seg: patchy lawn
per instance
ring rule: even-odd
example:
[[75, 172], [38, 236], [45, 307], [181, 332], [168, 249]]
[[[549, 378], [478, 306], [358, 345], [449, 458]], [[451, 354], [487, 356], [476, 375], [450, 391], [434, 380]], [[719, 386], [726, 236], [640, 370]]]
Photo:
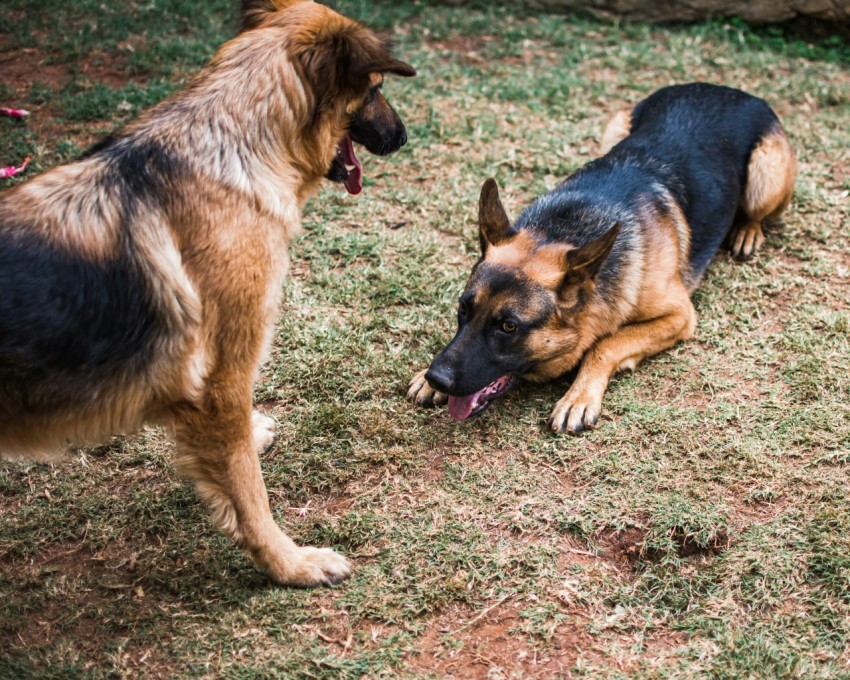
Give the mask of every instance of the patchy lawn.
[[[582, 18], [429, 7], [420, 2], [363, 3], [350, 0], [337, 6], [393, 34], [401, 56], [418, 67], [419, 78], [388, 80], [386, 91], [407, 122], [411, 143], [393, 158], [364, 157], [365, 191], [357, 199], [330, 185], [307, 206], [305, 235], [292, 247], [294, 263], [271, 360], [256, 390], [260, 408], [279, 421], [279, 438], [262, 460], [276, 518], [300, 542], [335, 546], [353, 559], [357, 573], [335, 589], [297, 591], [274, 588], [214, 529], [190, 485], [174, 474], [168, 437], [155, 429], [75, 453], [61, 466], [0, 464], [0, 677], [519, 677], [850, 677], [850, 171], [850, 47], [833, 39], [808, 44], [772, 29], [755, 32], [733, 21], [674, 28], [614, 25]], [[611, 382], [600, 430], [578, 438], [549, 435], [543, 422], [568, 383], [520, 387], [474, 422], [454, 423], [444, 410], [419, 410], [403, 400], [408, 379], [452, 336], [455, 301], [477, 254], [476, 205], [482, 180], [495, 175], [512, 214], [592, 157], [607, 116], [663, 85], [697, 79], [738, 86], [766, 98], [780, 115], [801, 159], [796, 196], [783, 224], [769, 232], [764, 250], [748, 265], [719, 254], [694, 300], [700, 316], [697, 336]], [[74, 157], [92, 141], [183, 84], [235, 29], [235, 0], [130, 0], [124, 3], [6, 0], [0, 6], [0, 104], [31, 109], [28, 121], [0, 120], [0, 166], [33, 156], [28, 176]]]

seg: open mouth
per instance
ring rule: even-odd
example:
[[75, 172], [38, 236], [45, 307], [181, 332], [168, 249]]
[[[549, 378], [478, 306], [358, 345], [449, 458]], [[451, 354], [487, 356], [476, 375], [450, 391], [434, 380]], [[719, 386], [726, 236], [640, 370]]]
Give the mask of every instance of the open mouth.
[[506, 392], [512, 387], [516, 380], [516, 374], [510, 373], [501, 377], [481, 390], [470, 395], [460, 397], [448, 396], [448, 409], [451, 416], [457, 420], [463, 420], [481, 413], [489, 406], [492, 401]]
[[332, 181], [344, 183], [346, 190], [353, 195], [359, 194], [362, 190], [362, 167], [355, 154], [351, 138], [347, 133], [338, 144], [337, 151], [327, 176]]

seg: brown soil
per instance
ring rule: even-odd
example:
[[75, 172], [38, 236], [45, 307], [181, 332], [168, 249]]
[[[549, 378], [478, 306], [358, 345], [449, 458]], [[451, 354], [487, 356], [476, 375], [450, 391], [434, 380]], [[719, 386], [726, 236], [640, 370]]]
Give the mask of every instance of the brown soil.
[[487, 604], [479, 611], [458, 608], [433, 619], [427, 630], [416, 641], [415, 651], [407, 658], [410, 669], [433, 673], [440, 677], [483, 679], [517, 677], [551, 677], [567, 672], [575, 662], [580, 652], [592, 646], [593, 638], [584, 628], [584, 619], [571, 617], [557, 630], [553, 640], [547, 643], [545, 653], [536, 648], [534, 641], [514, 630], [520, 624], [519, 611], [528, 605], [517, 598]]
[[[114, 606], [117, 600], [131, 599], [136, 602], [140, 619], [168, 607], [162, 592], [148, 598], [133, 571], [138, 552], [128, 557], [126, 547], [119, 541], [110, 544], [102, 551], [95, 553], [86, 547], [86, 540], [54, 544], [30, 562], [2, 560], [0, 574], [15, 572], [15, 578], [19, 580], [21, 571], [29, 572], [29, 578], [40, 583], [50, 580], [61, 581], [61, 599], [47, 597], [29, 612], [22, 626], [16, 627], [7, 625], [0, 628], [0, 650], [26, 649], [34, 651], [50, 640], [64, 639], [73, 641], [78, 648], [84, 647], [87, 659], [96, 663], [112, 645], [115, 636], [127, 637], [128, 642], [122, 654], [128, 666], [144, 669], [147, 678], [170, 677], [169, 666], [157, 647], [149, 644], [133, 644], [132, 630], [122, 634], [105, 633], [99, 613]], [[74, 598], [74, 608], [68, 608], [68, 597]]]
[[[641, 562], [658, 560], [662, 557], [657, 550], [647, 545], [647, 535], [645, 531], [635, 527], [630, 527], [624, 530], [607, 530], [602, 532], [597, 540], [601, 547], [600, 556], [622, 569], [634, 570]], [[731, 546], [731, 540], [727, 532], [723, 530], [718, 531], [717, 535], [709, 545], [701, 545], [697, 542], [681, 528], [676, 528], [672, 531], [671, 539], [678, 555], [682, 557], [717, 554]]]
[[43, 50], [31, 48], [12, 51], [0, 51], [0, 71], [3, 75], [3, 81], [6, 86], [14, 90], [18, 97], [24, 97], [35, 81], [40, 82], [54, 90], [60, 90], [72, 79], [73, 75], [82, 75], [93, 81], [101, 82], [112, 87], [120, 87], [133, 79], [127, 75], [121, 56], [102, 52], [90, 55], [86, 61], [76, 65], [73, 72], [70, 64], [52, 63]]
[[[34, 83], [38, 82], [58, 92], [75, 77], [83, 77], [94, 82], [100, 82], [116, 89], [134, 80], [126, 72], [122, 64], [122, 56], [105, 53], [90, 54], [87, 60], [81, 64], [51, 63], [44, 51], [32, 48], [4, 52], [0, 44], [0, 72], [4, 84], [14, 92], [13, 100], [0, 102], [0, 106], [22, 107]], [[85, 148], [111, 129], [112, 123], [89, 124], [82, 130], [72, 129], [62, 118], [62, 110], [57, 110], [49, 103], [42, 105], [27, 103], [25, 107], [30, 111], [30, 116], [25, 119], [25, 124], [37, 134], [40, 139], [59, 138], [72, 138], [81, 148]]]

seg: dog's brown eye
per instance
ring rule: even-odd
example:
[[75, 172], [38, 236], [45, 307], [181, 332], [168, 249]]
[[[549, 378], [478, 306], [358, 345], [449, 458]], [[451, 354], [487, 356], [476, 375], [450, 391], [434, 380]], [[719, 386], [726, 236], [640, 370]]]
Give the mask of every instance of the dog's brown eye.
[[459, 304], [458, 308], [458, 312], [459, 316], [465, 317], [466, 316], [468, 312], [468, 308], [467, 304], [463, 302]]
[[518, 327], [514, 321], [510, 320], [504, 320], [501, 325], [501, 330], [507, 333], [512, 333], [516, 331]]

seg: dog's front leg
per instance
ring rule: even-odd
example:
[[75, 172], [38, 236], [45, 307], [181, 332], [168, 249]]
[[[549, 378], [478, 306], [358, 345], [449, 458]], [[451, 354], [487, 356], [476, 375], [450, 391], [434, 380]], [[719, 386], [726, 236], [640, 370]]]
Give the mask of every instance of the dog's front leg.
[[[272, 580], [281, 585], [308, 587], [332, 584], [350, 575], [350, 566], [344, 557], [328, 548], [299, 547], [278, 527], [271, 514], [267, 492], [261, 473], [258, 453], [271, 443], [270, 419], [251, 410], [250, 386], [240, 394], [228, 389], [219, 392], [212, 387], [204, 402], [204, 408], [181, 414], [175, 427], [179, 467], [194, 480], [199, 493], [209, 505], [214, 519], [223, 532], [233, 539], [251, 555], [257, 565], [267, 571]], [[229, 383], [225, 378], [215, 382], [220, 385]]]
[[448, 401], [447, 395], [432, 388], [425, 378], [428, 369], [426, 368], [416, 373], [412, 378], [408, 386], [407, 399], [420, 406], [436, 406], [444, 404]]
[[673, 311], [652, 320], [625, 325], [613, 334], [605, 337], [595, 343], [583, 358], [577, 377], [566, 394], [555, 406], [547, 422], [553, 432], [576, 434], [596, 426], [601, 410], [602, 398], [612, 376], [620, 370], [632, 370], [645, 358], [653, 355], [692, 335], [696, 324], [696, 313], [683, 287], [678, 299], [680, 303]]

